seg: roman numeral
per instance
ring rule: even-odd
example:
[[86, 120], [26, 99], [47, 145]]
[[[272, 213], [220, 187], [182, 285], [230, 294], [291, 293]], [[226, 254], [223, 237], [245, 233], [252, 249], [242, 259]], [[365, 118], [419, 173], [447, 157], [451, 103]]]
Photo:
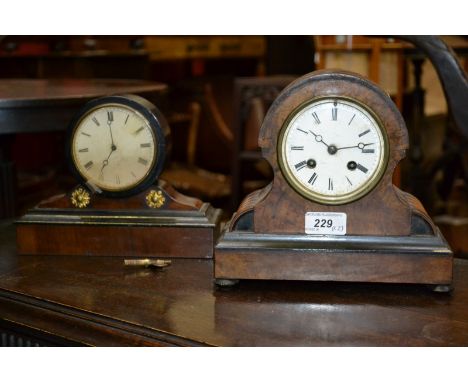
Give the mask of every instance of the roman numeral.
[[140, 157], [138, 159], [138, 163], [139, 163], [146, 166], [148, 164], [148, 160], [144, 159]]
[[358, 169], [363, 172], [366, 173], [368, 172], [368, 169], [360, 164], [357, 164], [357, 169]]
[[141, 146], [139, 147], [143, 148], [147, 148], [151, 147], [151, 143], [143, 143], [139, 145]]
[[97, 126], [100, 126], [100, 124], [96, 117], [93, 117], [92, 120]]
[[291, 150], [304, 150], [304, 146], [291, 146]]
[[313, 174], [308, 181], [309, 184], [313, 185], [315, 182], [317, 178], [318, 177], [316, 173], [314, 172]]
[[119, 175], [116, 175], [116, 184], [120, 184], [120, 180]]
[[129, 118], [129, 114], [128, 114], [125, 120], [124, 124], [127, 124], [127, 122]]
[[330, 177], [329, 180], [329, 184], [328, 188], [329, 190], [333, 190], [333, 181]]
[[87, 133], [83, 132], [81, 132], [81, 134], [86, 136], [91, 137], [91, 135]]
[[346, 175], [346, 178], [350, 185], [352, 185], [352, 183], [348, 177]]
[[332, 108], [332, 119], [333, 121], [337, 121], [337, 117], [338, 109], [336, 108]]
[[88, 148], [82, 148], [84, 149], [79, 149], [79, 152], [88, 152], [89, 151]]
[[295, 165], [296, 170], [298, 170], [298, 171], [306, 166], [307, 162], [305, 160], [301, 162], [300, 162]]
[[145, 127], [141, 127], [139, 128], [132, 134], [136, 135], [140, 133], [144, 128]]
[[362, 153], [373, 153], [376, 151], [373, 149], [364, 149], [363, 148]]
[[314, 119], [316, 124], [320, 124], [321, 122], [316, 112], [313, 112], [312, 115]]
[[132, 170], [131, 172], [132, 175], [135, 179], [136, 177], [136, 176]]
[[108, 121], [111, 122], [114, 120], [113, 115], [113, 111], [107, 111], [107, 113]]
[[306, 134], [308, 134], [308, 132], [299, 128], [296, 129]]
[[93, 165], [93, 161], [88, 161], [90, 162], [87, 162], [84, 166], [88, 171]]
[[370, 132], [370, 129], [367, 130], [359, 134], [359, 137], [361, 137], [365, 135]]
[[355, 113], [349, 122], [348, 125], [349, 126], [355, 117]]

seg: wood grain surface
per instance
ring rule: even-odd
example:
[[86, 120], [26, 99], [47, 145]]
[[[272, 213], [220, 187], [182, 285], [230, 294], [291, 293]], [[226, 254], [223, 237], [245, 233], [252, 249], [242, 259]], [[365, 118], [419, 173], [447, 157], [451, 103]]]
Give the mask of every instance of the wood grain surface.
[[[88, 256], [167, 257], [212, 258], [213, 248], [218, 236], [221, 211], [197, 199], [181, 194], [161, 179], [158, 184], [139, 194], [124, 198], [108, 198], [93, 194], [89, 206], [80, 209], [73, 206], [70, 197], [73, 190], [69, 193], [50, 198], [29, 211], [17, 221], [17, 249], [19, 254], [38, 255], [77, 255]], [[146, 202], [146, 197], [151, 190], [161, 192], [165, 203], [159, 208], [150, 208]]]
[[[307, 211], [322, 212], [343, 212], [347, 214], [347, 235], [409, 235], [411, 224], [411, 210], [405, 199], [400, 199], [392, 182], [393, 173], [397, 164], [405, 155], [405, 151], [408, 147], [408, 134], [404, 121], [390, 97], [371, 82], [353, 73], [330, 71], [316, 71], [298, 79], [284, 89], [269, 109], [260, 130], [259, 141], [263, 156], [270, 164], [274, 173], [274, 178], [271, 191], [254, 209], [254, 229], [256, 233], [304, 233], [304, 216]], [[283, 126], [292, 111], [308, 100], [323, 96], [330, 97], [349, 97], [368, 107], [382, 123], [387, 133], [389, 144], [389, 157], [387, 167], [378, 185], [364, 197], [349, 204], [337, 205], [327, 205], [314, 202], [303, 197], [293, 190], [283, 175], [278, 162], [278, 137]]]
[[145, 269], [126, 270], [121, 259], [107, 258], [40, 256], [16, 256], [12, 224], [4, 223], [0, 230], [0, 322], [26, 327], [86, 345], [111, 346], [166, 345], [269, 346], [468, 346], [468, 260], [456, 260], [454, 271], [454, 291], [450, 294], [437, 294], [422, 286], [393, 284], [389, 285], [283, 281], [247, 281], [230, 290], [219, 289], [213, 285], [213, 264], [211, 260], [187, 259], [173, 259], [172, 265], [164, 270], [155, 272]]

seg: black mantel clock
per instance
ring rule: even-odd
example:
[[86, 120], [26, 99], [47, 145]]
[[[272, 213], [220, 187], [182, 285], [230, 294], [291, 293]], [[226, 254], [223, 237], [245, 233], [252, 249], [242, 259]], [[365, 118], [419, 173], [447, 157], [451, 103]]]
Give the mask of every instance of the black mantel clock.
[[170, 154], [171, 144], [169, 127], [164, 117], [154, 105], [139, 96], [127, 95], [125, 96], [111, 96], [97, 99], [88, 103], [72, 122], [68, 131], [67, 148], [68, 161], [75, 177], [97, 193], [110, 197], [122, 197], [134, 195], [146, 189], [154, 183], [162, 171], [166, 157]]
[[266, 115], [259, 134], [259, 143], [263, 156], [273, 168], [274, 178], [270, 185], [247, 196], [227, 226], [215, 249], [215, 278], [219, 285], [230, 285], [241, 279], [306, 280], [430, 284], [435, 290], [448, 291], [452, 282], [453, 255], [442, 235], [415, 197], [398, 189], [392, 182], [394, 169], [408, 148], [408, 133], [401, 115], [389, 96], [377, 86], [359, 75], [338, 71], [318, 71], [303, 76], [286, 87], [274, 102]]
[[159, 178], [170, 151], [170, 131], [167, 121], [157, 107], [141, 97], [130, 95], [104, 97], [88, 102], [70, 123], [67, 139], [67, 158], [72, 172], [79, 183], [69, 193], [53, 197], [40, 203], [17, 222], [17, 241], [19, 253], [29, 254], [84, 255], [205, 258], [212, 257], [221, 211], [197, 199], [180, 194], [166, 182]]

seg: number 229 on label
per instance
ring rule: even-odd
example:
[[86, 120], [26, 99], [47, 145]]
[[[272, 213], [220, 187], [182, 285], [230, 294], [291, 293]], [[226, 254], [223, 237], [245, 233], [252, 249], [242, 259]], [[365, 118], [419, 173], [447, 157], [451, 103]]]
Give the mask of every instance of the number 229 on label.
[[346, 235], [346, 213], [338, 213], [316, 212], [307, 212], [305, 215], [305, 233], [315, 235]]

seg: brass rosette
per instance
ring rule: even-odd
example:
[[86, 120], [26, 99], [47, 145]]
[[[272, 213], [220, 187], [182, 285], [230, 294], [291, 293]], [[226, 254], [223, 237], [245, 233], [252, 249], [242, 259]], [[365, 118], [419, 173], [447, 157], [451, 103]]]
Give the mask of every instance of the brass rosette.
[[151, 190], [147, 195], [146, 197], [146, 201], [147, 205], [151, 208], [159, 208], [163, 206], [166, 200], [162, 192], [162, 191]]
[[75, 207], [79, 208], [83, 208], [87, 207], [90, 203], [91, 197], [90, 198], [90, 193], [81, 187], [75, 190], [74, 190], [71, 196], [71, 202]]

